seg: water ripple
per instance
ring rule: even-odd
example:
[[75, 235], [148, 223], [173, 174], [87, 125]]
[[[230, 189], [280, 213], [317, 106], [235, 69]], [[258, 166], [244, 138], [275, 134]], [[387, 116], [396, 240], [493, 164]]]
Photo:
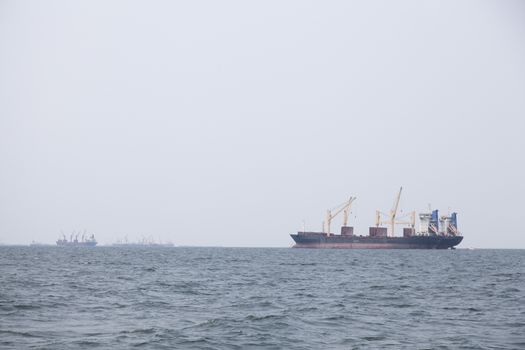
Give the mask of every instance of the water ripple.
[[433, 251], [329, 250], [200, 248], [145, 249], [132, 248], [59, 249], [55, 247], [0, 247], [0, 347], [8, 349], [36, 348], [51, 349], [127, 349], [131, 348], [152, 349], [369, 349], [385, 348], [448, 349], [525, 349], [525, 311], [524, 250]]

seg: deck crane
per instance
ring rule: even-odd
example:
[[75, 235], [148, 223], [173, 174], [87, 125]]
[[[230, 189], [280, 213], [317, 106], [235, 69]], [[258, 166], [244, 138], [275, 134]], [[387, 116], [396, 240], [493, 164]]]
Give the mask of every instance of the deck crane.
[[[351, 204], [355, 201], [356, 197], [350, 197], [349, 200], [332, 209], [327, 210], [326, 218], [323, 224], [324, 231], [328, 236], [330, 233], [330, 228], [332, 219], [342, 212], [343, 212], [343, 226], [347, 226], [348, 220]], [[336, 211], [332, 213], [333, 209]]]
[[347, 226], [348, 224], [348, 219], [349, 217], [351, 204], [355, 201], [356, 197], [350, 197], [348, 204], [343, 211], [343, 226]]
[[[415, 225], [415, 211], [409, 213], [410, 217], [410, 221], [396, 221], [397, 213], [400, 199], [402, 191], [402, 187], [400, 187], [399, 191], [394, 201], [394, 203], [388, 215], [379, 211], [376, 211], [376, 226], [378, 227], [383, 224], [386, 224], [390, 226], [390, 236], [394, 237], [395, 227], [396, 224], [403, 224], [410, 225], [413, 229]], [[387, 218], [383, 221], [381, 220], [381, 216], [386, 216]]]

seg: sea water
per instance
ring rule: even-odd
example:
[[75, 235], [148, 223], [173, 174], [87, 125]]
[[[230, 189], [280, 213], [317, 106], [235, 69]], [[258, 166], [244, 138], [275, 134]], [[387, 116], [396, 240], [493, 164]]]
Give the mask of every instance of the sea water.
[[324, 250], [233, 248], [113, 248], [5, 247], [0, 247], [0, 349], [83, 349], [367, 349], [389, 348], [429, 349], [525, 349], [525, 250]]

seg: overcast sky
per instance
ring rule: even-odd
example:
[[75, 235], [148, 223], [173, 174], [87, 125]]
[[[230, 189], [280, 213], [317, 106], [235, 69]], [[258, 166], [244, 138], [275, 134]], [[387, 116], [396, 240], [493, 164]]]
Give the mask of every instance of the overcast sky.
[[[130, 241], [149, 236], [179, 245], [264, 246], [292, 246], [289, 234], [300, 229], [304, 219], [308, 230], [319, 230], [326, 210], [356, 195], [351, 222], [359, 234], [365, 234], [374, 221], [375, 210], [389, 211], [398, 188], [403, 185], [402, 210], [426, 211], [429, 204], [443, 213], [457, 210], [459, 228], [465, 237], [461, 247], [525, 248], [525, 3], [518, 1], [48, 1], [0, 1], [0, 243], [55, 242], [61, 231], [86, 230], [104, 244], [127, 236]], [[331, 227], [338, 232], [339, 219]]]

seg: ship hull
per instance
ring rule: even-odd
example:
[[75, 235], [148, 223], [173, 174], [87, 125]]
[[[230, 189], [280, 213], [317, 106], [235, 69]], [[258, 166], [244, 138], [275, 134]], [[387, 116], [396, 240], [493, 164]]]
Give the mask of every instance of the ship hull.
[[95, 247], [97, 244], [97, 242], [62, 242], [58, 241], [57, 244], [57, 246], [64, 247]]
[[326, 235], [321, 233], [317, 234], [303, 234], [299, 233], [290, 235], [295, 242], [294, 248], [308, 248], [355, 249], [445, 249], [452, 248], [460, 243], [464, 237], [460, 236], [422, 236], [400, 237], [381, 237], [359, 236]]

